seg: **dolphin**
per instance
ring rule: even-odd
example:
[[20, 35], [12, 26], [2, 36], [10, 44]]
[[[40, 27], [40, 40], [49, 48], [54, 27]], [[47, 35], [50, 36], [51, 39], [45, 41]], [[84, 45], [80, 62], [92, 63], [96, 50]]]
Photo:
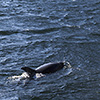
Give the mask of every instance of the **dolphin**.
[[[53, 63], [55, 62], [51, 63], [47, 63], [40, 66], [35, 69], [32, 69], [28, 67], [22, 67], [21, 69], [25, 71], [29, 76], [29, 78], [31, 78], [37, 73], [47, 74], [56, 72], [57, 71], [62, 69], [63, 67], [64, 69], [65, 63], [66, 62], [59, 62]], [[68, 63], [70, 62], [67, 62], [67, 67], [71, 67], [72, 66]]]

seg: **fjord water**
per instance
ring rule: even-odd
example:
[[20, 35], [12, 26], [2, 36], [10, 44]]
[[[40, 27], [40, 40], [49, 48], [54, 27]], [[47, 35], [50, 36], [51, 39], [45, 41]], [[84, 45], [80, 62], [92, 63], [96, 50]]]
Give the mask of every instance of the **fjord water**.
[[[0, 100], [100, 100], [100, 0], [0, 0]], [[70, 62], [74, 69], [63, 69], [53, 74], [48, 75], [37, 80], [33, 80], [29, 81], [25, 84], [26, 80], [8, 80], [7, 78], [11, 76], [17, 75], [21, 75], [22, 73], [21, 67], [25, 66], [35, 68], [40, 65], [49, 62], [63, 61], [64, 59]]]

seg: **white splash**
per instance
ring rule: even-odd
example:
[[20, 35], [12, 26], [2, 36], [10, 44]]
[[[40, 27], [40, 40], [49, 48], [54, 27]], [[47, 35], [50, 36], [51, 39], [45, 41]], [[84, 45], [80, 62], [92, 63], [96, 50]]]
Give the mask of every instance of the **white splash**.
[[21, 79], [19, 80], [29, 78], [29, 75], [25, 72], [23, 73], [21, 74], [23, 75], [13, 76], [7, 78], [9, 79]]
[[[8, 79], [15, 80], [19, 80], [20, 81], [21, 80], [30, 78], [28, 74], [26, 73], [28, 72], [24, 72], [24, 73], [21, 74], [23, 75], [14, 76], [8, 77]], [[36, 79], [46, 76], [44, 74], [40, 73], [36, 73], [33, 77]]]
[[36, 73], [35, 78], [36, 76], [36, 80], [37, 79], [45, 76], [47, 76], [41, 73]]

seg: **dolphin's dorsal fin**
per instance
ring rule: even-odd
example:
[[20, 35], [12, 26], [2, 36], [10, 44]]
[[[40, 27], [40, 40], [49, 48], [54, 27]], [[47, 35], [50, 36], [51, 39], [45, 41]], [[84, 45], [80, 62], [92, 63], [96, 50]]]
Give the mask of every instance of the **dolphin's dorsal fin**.
[[29, 77], [32, 78], [36, 73], [36, 71], [35, 70], [28, 67], [22, 67], [21, 69], [28, 73]]

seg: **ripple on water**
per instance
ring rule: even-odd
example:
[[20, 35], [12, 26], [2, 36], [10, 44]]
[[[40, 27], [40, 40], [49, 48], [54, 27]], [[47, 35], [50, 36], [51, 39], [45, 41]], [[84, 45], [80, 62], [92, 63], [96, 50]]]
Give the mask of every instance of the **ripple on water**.
[[[0, 91], [1, 98], [0, 99], [4, 100], [8, 99], [17, 100], [18, 98], [23, 99], [29, 100], [34, 99], [41, 99], [45, 100], [50, 99], [54, 100], [57, 99], [66, 100], [66, 98], [69, 100], [76, 100], [81, 98], [83, 100], [87, 99], [99, 100], [100, 94], [100, 90], [98, 87], [100, 86], [99, 77], [100, 70], [99, 66], [100, 64], [99, 60], [100, 56], [100, 36], [100, 30], [99, 26], [100, 20], [100, 0], [79, 0], [81, 1], [73, 0], [42, 0], [1, 0], [0, 3], [0, 70], [0, 80], [1, 78], [0, 85], [1, 86]], [[70, 61], [74, 69], [70, 70], [62, 70], [50, 75], [48, 75], [37, 80], [28, 81], [26, 85], [24, 81], [16, 81], [14, 80], [11, 84], [11, 81], [8, 82], [7, 77], [15, 75], [21, 75], [22, 71], [19, 69], [24, 66], [36, 68], [38, 66], [45, 63], [54, 61], [63, 60], [64, 56], [68, 61]], [[79, 68], [80, 70], [76, 69]]]

